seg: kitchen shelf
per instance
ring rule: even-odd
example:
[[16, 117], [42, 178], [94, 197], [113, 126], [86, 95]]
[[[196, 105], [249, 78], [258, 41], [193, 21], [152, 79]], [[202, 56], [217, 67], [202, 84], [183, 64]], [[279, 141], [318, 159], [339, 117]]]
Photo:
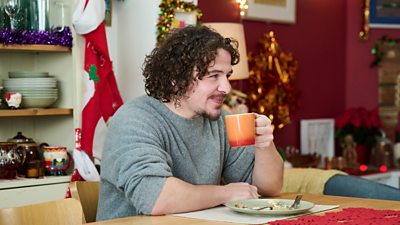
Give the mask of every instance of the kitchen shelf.
[[0, 110], [0, 117], [10, 117], [29, 116], [50, 116], [55, 115], [53, 116], [60, 115], [72, 115], [73, 113], [73, 109], [71, 108], [50, 108], [48, 109], [24, 109], [10, 110], [6, 109], [4, 110]]
[[0, 44], [0, 52], [12, 52], [16, 51], [21, 52], [70, 52], [71, 50], [69, 47], [52, 45], [30, 44], [32, 45], [18, 45], [14, 44], [12, 45], [8, 45]]

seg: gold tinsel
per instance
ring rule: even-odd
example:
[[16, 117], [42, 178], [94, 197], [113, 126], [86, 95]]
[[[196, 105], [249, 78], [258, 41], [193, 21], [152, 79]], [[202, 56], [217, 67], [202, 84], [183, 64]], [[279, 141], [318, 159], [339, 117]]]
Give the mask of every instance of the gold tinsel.
[[250, 86], [248, 96], [248, 104], [250, 111], [266, 115], [271, 119], [274, 127], [282, 128], [286, 125], [291, 123], [291, 113], [296, 109], [298, 104], [297, 99], [297, 92], [294, 86], [294, 81], [296, 76], [298, 65], [297, 61], [290, 52], [283, 52], [280, 47], [275, 37], [273, 32], [269, 32], [262, 37], [259, 41], [261, 48], [258, 54], [249, 53], [249, 61], [250, 75], [249, 80]]

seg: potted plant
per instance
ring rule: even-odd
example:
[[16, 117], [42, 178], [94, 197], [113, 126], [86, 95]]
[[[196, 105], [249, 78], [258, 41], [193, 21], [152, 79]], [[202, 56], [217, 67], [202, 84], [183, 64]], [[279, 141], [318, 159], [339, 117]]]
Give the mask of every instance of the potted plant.
[[382, 128], [382, 124], [378, 113], [378, 109], [376, 108], [370, 111], [369, 111], [362, 107], [356, 108], [351, 108], [347, 110], [342, 114], [335, 118], [335, 138], [338, 143], [342, 143], [347, 135], [351, 135], [356, 143], [357, 161], [362, 164], [367, 164], [369, 156], [370, 150], [373, 147], [377, 140], [377, 138], [381, 138], [383, 136], [381, 128]]

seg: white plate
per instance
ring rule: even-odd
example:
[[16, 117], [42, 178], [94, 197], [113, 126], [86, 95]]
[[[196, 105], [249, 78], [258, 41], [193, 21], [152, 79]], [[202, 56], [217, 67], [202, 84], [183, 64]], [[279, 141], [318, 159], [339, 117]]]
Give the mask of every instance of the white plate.
[[[242, 200], [232, 201], [224, 204], [229, 208], [235, 211], [248, 214], [265, 215], [286, 215], [302, 213], [307, 211], [314, 207], [314, 203], [302, 200], [299, 205], [297, 209], [289, 209], [290, 205], [294, 202], [294, 199], [250, 199], [246, 200]], [[277, 205], [279, 206], [271, 210], [270, 208], [265, 209], [261, 210], [256, 209], [267, 206], [269, 205]], [[245, 207], [239, 207], [243, 205]]]
[[15, 71], [13, 72], [8, 72], [9, 78], [25, 78], [42, 77], [48, 77], [49, 75], [49, 73], [47, 72], [41, 72], [23, 71]]

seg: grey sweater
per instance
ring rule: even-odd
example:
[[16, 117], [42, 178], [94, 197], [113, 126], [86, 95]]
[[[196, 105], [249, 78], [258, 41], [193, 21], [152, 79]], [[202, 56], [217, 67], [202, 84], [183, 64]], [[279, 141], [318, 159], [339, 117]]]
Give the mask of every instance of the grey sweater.
[[173, 176], [192, 184], [202, 184], [219, 185], [222, 178], [225, 183], [238, 182], [251, 182], [254, 159], [254, 147], [230, 148], [227, 139], [223, 116], [214, 121], [202, 117], [195, 119], [186, 119], [172, 112], [160, 101], [148, 96], [142, 96], [122, 106], [114, 116], [107, 132], [101, 163], [101, 180], [100, 193], [97, 216], [97, 220], [102, 220], [137, 215], [146, 215], [150, 214], [167, 178]]

